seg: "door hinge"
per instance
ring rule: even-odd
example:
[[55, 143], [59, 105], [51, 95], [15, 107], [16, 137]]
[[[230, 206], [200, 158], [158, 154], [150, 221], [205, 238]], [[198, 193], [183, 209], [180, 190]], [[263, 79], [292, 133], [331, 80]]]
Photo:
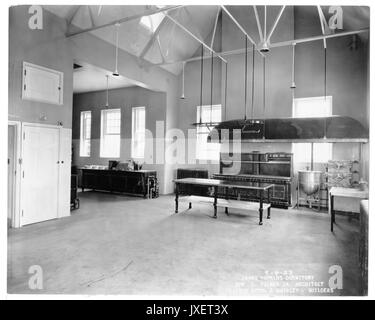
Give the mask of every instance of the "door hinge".
[[24, 179], [24, 172], [23, 170], [22, 176]]
[[24, 86], [24, 91], [26, 91], [26, 83]]
[[22, 210], [22, 218], [24, 215], [24, 210]]
[[24, 70], [24, 74], [26, 77], [26, 70]]
[[22, 158], [18, 158], [20, 159], [18, 161], [20, 165], [22, 165], [22, 161], [23, 163]]
[[23, 140], [25, 140], [25, 131], [23, 134]]

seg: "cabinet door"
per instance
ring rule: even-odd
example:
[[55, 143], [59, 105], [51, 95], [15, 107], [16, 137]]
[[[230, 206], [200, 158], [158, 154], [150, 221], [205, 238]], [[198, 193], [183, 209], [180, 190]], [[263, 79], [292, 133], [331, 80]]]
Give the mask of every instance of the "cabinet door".
[[59, 200], [58, 211], [58, 217], [70, 216], [70, 203], [71, 171], [71, 129], [64, 128], [60, 128], [59, 161]]
[[63, 73], [55, 70], [36, 65], [24, 61], [23, 66], [23, 76], [22, 99], [28, 100], [32, 100], [59, 105], [63, 104]]

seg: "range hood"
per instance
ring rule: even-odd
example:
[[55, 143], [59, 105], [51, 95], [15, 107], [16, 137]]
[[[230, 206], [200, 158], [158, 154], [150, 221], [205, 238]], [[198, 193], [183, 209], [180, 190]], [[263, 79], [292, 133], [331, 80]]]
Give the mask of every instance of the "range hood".
[[219, 142], [232, 141], [241, 137], [241, 141], [256, 142], [312, 142], [316, 143], [337, 142], [368, 142], [368, 132], [359, 121], [349, 117], [343, 116], [332, 116], [330, 117], [302, 118], [255, 119], [247, 120], [242, 119], [225, 121], [220, 123], [214, 127], [208, 138], [208, 142]]

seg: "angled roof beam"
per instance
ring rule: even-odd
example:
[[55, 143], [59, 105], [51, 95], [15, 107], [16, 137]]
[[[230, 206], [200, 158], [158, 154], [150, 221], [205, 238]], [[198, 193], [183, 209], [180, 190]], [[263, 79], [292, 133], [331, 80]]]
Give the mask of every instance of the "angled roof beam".
[[213, 46], [216, 33], [217, 26], [220, 13], [221, 9], [219, 5], [218, 8], [216, 17], [213, 31], [210, 45], [211, 49], [213, 49]]
[[224, 58], [209, 47], [205, 42], [201, 40], [175, 19], [166, 13], [166, 17], [176, 24], [178, 26], [188, 34], [201, 44], [212, 53], [219, 58], [225, 63], [227, 63], [227, 62]]
[[255, 5], [253, 7], [258, 29], [260, 40], [261, 42], [264, 39], [261, 26], [260, 23], [259, 15], [257, 9]]
[[163, 19], [152, 35], [151, 37], [142, 51], [139, 57], [142, 58], [145, 56], [145, 55], [149, 50], [152, 46], [155, 41], [158, 37], [158, 35], [162, 28], [166, 23], [167, 19], [164, 17]]
[[[326, 32], [326, 30], [325, 25], [327, 24], [322, 10], [320, 6], [318, 4], [317, 6], [320, 22], [321, 27], [322, 31], [322, 35], [328, 34]], [[324, 38], [323, 40], [324, 48], [328, 47], [327, 46], [326, 39]]]
[[270, 41], [270, 39], [272, 35], [276, 28], [277, 24], [278, 24], [281, 17], [284, 11], [286, 6], [284, 4], [280, 10], [276, 19], [272, 27], [270, 32], [269, 33], [266, 40], [268, 44]]
[[90, 28], [67, 34], [68, 38], [76, 36], [85, 33], [93, 31], [100, 29], [117, 24], [117, 23], [121, 24], [130, 21], [134, 20], [139, 19], [145, 16], [150, 16], [160, 12], [166, 12], [177, 9], [183, 7], [183, 5], [174, 5], [172, 6], [168, 6], [161, 8], [157, 10], [150, 10], [142, 13], [127, 17], [114, 21], [98, 26]]
[[[254, 41], [243, 28], [239, 23], [226, 8], [223, 4], [221, 7], [241, 31], [249, 40], [253, 45], [257, 47], [257, 46]], [[257, 49], [257, 50], [262, 57], [264, 57], [264, 54]]]

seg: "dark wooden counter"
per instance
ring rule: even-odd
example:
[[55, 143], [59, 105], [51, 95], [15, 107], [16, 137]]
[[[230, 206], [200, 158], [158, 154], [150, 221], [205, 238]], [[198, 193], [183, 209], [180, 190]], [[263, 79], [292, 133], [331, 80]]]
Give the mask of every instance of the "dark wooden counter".
[[91, 189], [99, 191], [104, 191], [124, 193], [144, 196], [146, 198], [148, 195], [148, 178], [152, 176], [157, 177], [157, 172], [154, 170], [146, 170], [128, 171], [112, 170], [92, 169], [82, 168], [82, 192], [86, 189]]

